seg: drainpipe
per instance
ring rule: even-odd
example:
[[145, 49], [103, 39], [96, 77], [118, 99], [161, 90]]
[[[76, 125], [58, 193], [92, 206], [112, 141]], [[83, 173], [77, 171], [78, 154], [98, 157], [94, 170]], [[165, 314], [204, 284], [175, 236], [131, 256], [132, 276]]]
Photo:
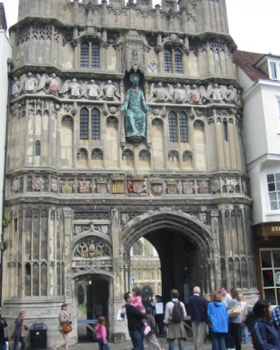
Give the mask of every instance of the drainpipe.
[[[7, 60], [8, 72], [8, 90], [7, 97], [6, 118], [5, 143], [4, 154], [4, 164], [3, 175], [4, 173], [3, 182], [2, 203], [2, 221], [3, 221], [5, 212], [5, 201], [6, 179], [7, 157], [7, 145], [8, 125], [10, 109], [10, 102], [11, 84], [11, 80], [10, 73], [13, 68], [13, 62], [10, 58]], [[0, 245], [0, 299], [0, 306], [2, 306], [2, 292], [3, 272], [3, 252], [4, 248], [2, 240], [2, 234], [4, 231], [3, 222], [1, 224]]]

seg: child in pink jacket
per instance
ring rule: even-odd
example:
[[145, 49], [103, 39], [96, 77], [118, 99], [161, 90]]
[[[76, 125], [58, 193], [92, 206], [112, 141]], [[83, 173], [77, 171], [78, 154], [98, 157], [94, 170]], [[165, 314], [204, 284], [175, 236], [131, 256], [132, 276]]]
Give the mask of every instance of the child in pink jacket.
[[98, 321], [96, 327], [95, 326], [96, 339], [99, 345], [99, 350], [110, 350], [110, 347], [108, 342], [107, 341], [106, 336], [107, 338], [107, 333], [105, 325], [105, 318], [104, 316], [100, 316], [98, 319]]

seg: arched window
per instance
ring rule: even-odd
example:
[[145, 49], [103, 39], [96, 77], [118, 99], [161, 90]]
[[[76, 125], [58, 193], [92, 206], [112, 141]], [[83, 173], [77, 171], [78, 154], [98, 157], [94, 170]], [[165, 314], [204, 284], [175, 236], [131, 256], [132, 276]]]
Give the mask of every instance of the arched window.
[[42, 263], [41, 266], [41, 296], [47, 296], [48, 277], [47, 269], [47, 265], [46, 263]]
[[91, 139], [94, 140], [99, 140], [100, 138], [100, 111], [96, 108], [95, 107], [92, 111], [91, 116]]
[[83, 108], [80, 113], [80, 139], [83, 139], [88, 140], [89, 130], [89, 113], [87, 108]]
[[39, 296], [39, 265], [38, 263], [34, 263], [33, 266], [33, 291], [32, 295], [35, 296]]
[[175, 71], [177, 73], [183, 73], [182, 58], [182, 54], [180, 50], [179, 49], [175, 49], [174, 52]]
[[178, 114], [172, 111], [169, 114], [169, 132], [170, 142], [188, 142], [188, 117], [184, 112], [180, 112], [178, 117]]
[[37, 140], [35, 144], [35, 156], [40, 156], [41, 154], [41, 142]]
[[31, 267], [30, 263], [26, 263], [25, 266], [25, 296], [31, 296]]
[[103, 160], [103, 153], [101, 149], [94, 149], [92, 150], [91, 159], [94, 160]]
[[91, 46], [91, 68], [93, 68], [98, 69], [100, 65], [100, 53], [99, 44], [97, 43], [92, 43]]
[[178, 134], [177, 121], [177, 117], [176, 113], [172, 112], [170, 112], [169, 115], [169, 131], [170, 141], [173, 142], [178, 142]]
[[98, 42], [82, 42], [80, 46], [80, 67], [83, 68], [91, 68], [98, 69], [100, 66], [100, 46]]
[[226, 119], [225, 121], [224, 119], [223, 124], [224, 139], [224, 141], [228, 142], [228, 127]]
[[179, 74], [183, 73], [182, 53], [182, 52], [180, 49], [176, 48], [177, 49], [170, 48], [166, 48], [164, 52], [164, 58], [165, 68], [165, 72], [172, 73], [179, 73]]
[[150, 155], [149, 151], [145, 150], [141, 150], [139, 154], [139, 159], [143, 161], [150, 161]]
[[164, 52], [165, 66], [165, 72], [172, 72], [172, 51], [168, 49], [167, 48]]
[[81, 45], [80, 63], [81, 68], [88, 68], [89, 66], [89, 44], [87, 42], [83, 42]]
[[188, 119], [187, 115], [183, 112], [181, 112], [179, 116], [180, 120], [180, 138], [181, 142], [188, 142]]

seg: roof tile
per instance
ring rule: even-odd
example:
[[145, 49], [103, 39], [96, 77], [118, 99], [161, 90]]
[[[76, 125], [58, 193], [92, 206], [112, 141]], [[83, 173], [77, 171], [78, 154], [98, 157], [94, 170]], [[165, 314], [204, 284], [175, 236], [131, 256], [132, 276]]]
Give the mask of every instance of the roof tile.
[[267, 55], [257, 53], [242, 51], [238, 50], [233, 53], [233, 62], [238, 66], [243, 69], [246, 74], [254, 81], [256, 81], [260, 79], [269, 80], [270, 80], [262, 71], [255, 67], [256, 63], [262, 58]]

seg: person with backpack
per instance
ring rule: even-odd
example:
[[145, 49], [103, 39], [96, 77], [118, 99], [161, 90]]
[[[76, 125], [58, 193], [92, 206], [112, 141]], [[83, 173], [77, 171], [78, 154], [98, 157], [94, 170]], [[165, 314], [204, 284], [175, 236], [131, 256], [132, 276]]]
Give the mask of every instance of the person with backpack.
[[166, 304], [164, 319], [165, 329], [169, 343], [169, 350], [174, 350], [174, 340], [178, 339], [179, 350], [184, 350], [184, 342], [187, 338], [183, 320], [187, 318], [187, 315], [185, 307], [183, 303], [179, 301], [179, 293], [177, 289], [172, 289], [171, 294], [171, 301]]

